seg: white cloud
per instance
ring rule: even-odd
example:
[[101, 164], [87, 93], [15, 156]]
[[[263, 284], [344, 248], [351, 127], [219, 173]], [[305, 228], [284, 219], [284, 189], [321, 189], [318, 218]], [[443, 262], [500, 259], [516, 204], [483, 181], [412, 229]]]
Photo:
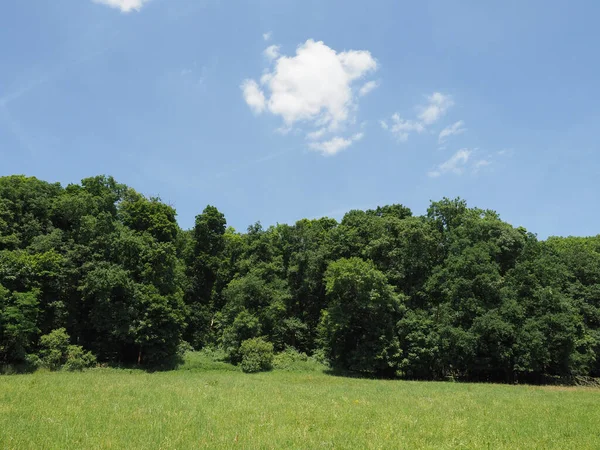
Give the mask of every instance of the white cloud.
[[312, 132], [307, 133], [307, 139], [312, 140], [316, 140], [321, 138], [327, 133], [327, 129], [325, 128], [321, 128], [317, 130]]
[[420, 108], [421, 111], [418, 117], [425, 125], [430, 125], [438, 121], [454, 103], [450, 96], [436, 92], [429, 96], [428, 97], [428, 105]]
[[[271, 93], [265, 97], [266, 108], [269, 112], [282, 118], [286, 126], [291, 126], [296, 123], [303, 122], [318, 128], [326, 127], [330, 131], [334, 131], [342, 126], [353, 121], [357, 108], [357, 99], [352, 89], [353, 83], [377, 69], [377, 62], [368, 51], [350, 51], [338, 53], [323, 43], [309, 39], [297, 48], [295, 56], [278, 56], [272, 71], [268, 71], [260, 78], [264, 90]], [[247, 103], [254, 109], [259, 102], [255, 101], [256, 95], [247, 95], [247, 91], [252, 94], [261, 92], [256, 82], [251, 85], [247, 80], [242, 86]]]
[[368, 81], [360, 88], [359, 92], [359, 96], [364, 96], [368, 94], [379, 86], [379, 82], [375, 81]]
[[263, 37], [264, 41], [268, 41], [270, 40], [272, 36], [272, 32], [270, 30], [269, 32], [263, 33]]
[[262, 113], [265, 109], [266, 105], [266, 101], [264, 93], [262, 92], [257, 83], [253, 80], [247, 79], [242, 83], [241, 88], [243, 91], [244, 98], [246, 102], [255, 113], [258, 114]]
[[365, 133], [358, 133], [349, 138], [345, 138], [337, 136], [328, 141], [319, 142], [310, 144], [310, 148], [317, 151], [321, 152], [324, 156], [330, 156], [334, 155], [350, 146], [355, 142], [363, 138]]
[[106, 5], [113, 8], [117, 8], [126, 13], [134, 10], [139, 11], [143, 5], [150, 0], [92, 0], [96, 3]]
[[279, 51], [280, 47], [279, 45], [272, 45], [265, 49], [263, 53], [265, 57], [271, 61], [277, 59], [280, 55]]
[[457, 135], [465, 132], [467, 128], [464, 128], [464, 121], [461, 120], [445, 128], [440, 132], [438, 140], [439, 143], [443, 143], [447, 138], [453, 135]]
[[479, 172], [479, 170], [492, 164], [492, 161], [488, 160], [478, 160], [473, 166], [473, 172], [475, 173]]
[[[394, 114], [391, 119], [392, 124], [388, 126], [388, 122], [381, 120], [380, 124], [385, 131], [389, 129], [399, 142], [405, 142], [412, 132], [422, 133], [427, 130], [427, 126], [431, 125], [441, 118], [453, 104], [451, 97], [437, 92], [427, 97], [429, 103], [425, 106], [416, 107], [420, 112], [416, 120], [406, 120], [401, 118], [398, 113]], [[454, 125], [460, 124], [461, 125], [454, 131], [454, 135], [466, 130], [459, 127], [465, 124], [461, 121]], [[440, 133], [440, 144], [447, 134], [448, 130], [447, 128]]]
[[510, 148], [506, 148], [497, 152], [496, 151], [497, 155], [502, 156], [509, 156], [507, 157], [513, 156], [514, 152], [514, 150]]
[[453, 173], [459, 175], [463, 173], [466, 165], [473, 151], [465, 148], [457, 151], [451, 158], [439, 165], [433, 170], [427, 174], [431, 177], [438, 177], [446, 173]]
[[[401, 142], [405, 142], [408, 138], [410, 133], [414, 132], [421, 133], [426, 130], [422, 123], [416, 121], [410, 120], [404, 120], [396, 113], [391, 117], [392, 123], [390, 128], [389, 128], [393, 135]], [[387, 128], [387, 122], [386, 125]]]

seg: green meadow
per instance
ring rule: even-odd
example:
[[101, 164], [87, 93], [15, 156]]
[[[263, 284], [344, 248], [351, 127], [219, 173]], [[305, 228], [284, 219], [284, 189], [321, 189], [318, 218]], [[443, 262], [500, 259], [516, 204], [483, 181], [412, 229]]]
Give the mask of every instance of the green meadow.
[[374, 380], [334, 376], [319, 370], [275, 371], [250, 375], [224, 363], [214, 363], [192, 354], [178, 371], [149, 373], [138, 370], [100, 368], [76, 373], [39, 371], [33, 374], [0, 376], [0, 449], [93, 449], [100, 448], [153, 449], [229, 448], [262, 449], [299, 448], [428, 448], [587, 449], [600, 448], [600, 389], [553, 387]]

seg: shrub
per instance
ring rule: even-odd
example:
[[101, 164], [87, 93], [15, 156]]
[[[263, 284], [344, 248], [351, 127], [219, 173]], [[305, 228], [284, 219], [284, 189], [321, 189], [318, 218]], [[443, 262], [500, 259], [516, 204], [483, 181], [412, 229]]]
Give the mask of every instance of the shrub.
[[49, 334], [43, 335], [40, 339], [40, 343], [41, 349], [40, 353], [42, 364], [50, 370], [58, 370], [66, 361], [66, 357], [69, 345], [69, 336], [64, 328], [60, 328], [50, 332]]
[[67, 351], [66, 361], [63, 366], [63, 370], [74, 371], [80, 371], [86, 368], [93, 366], [96, 362], [96, 357], [90, 352], [84, 351], [82, 347], [74, 345], [69, 345]]
[[319, 364], [326, 368], [330, 368], [330, 362], [324, 349], [320, 348], [316, 350], [312, 354], [311, 358]]
[[42, 362], [38, 356], [34, 354], [27, 354], [25, 358], [25, 363], [27, 371], [33, 372], [34, 371], [38, 369], [42, 364]]
[[96, 357], [90, 352], [85, 352], [81, 346], [69, 345], [69, 336], [64, 328], [60, 328], [52, 331], [48, 334], [41, 337], [40, 340], [41, 351], [40, 352], [42, 365], [51, 370], [58, 370], [62, 368], [70, 371], [81, 370], [84, 368], [92, 366], [96, 363]]
[[210, 346], [206, 346], [199, 351], [200, 354], [211, 360], [215, 362], [224, 362], [228, 360], [228, 356], [227, 352], [223, 349], [219, 347]]
[[193, 346], [188, 342], [182, 340], [179, 344], [177, 350], [177, 355], [182, 358], [189, 352], [193, 352], [194, 350]]
[[273, 350], [273, 344], [264, 340], [263, 338], [252, 338], [242, 342], [240, 349], [240, 353], [242, 358], [241, 365], [243, 371], [247, 373], [252, 373], [271, 370], [274, 356]]
[[200, 351], [194, 352], [187, 352], [183, 358], [183, 362], [176, 368], [179, 370], [189, 370], [210, 371], [214, 370], [221, 371], [239, 371], [240, 367], [231, 364], [227, 362], [227, 354], [222, 350], [210, 348], [205, 348]]
[[327, 365], [321, 362], [312, 356], [308, 356], [304, 353], [298, 351], [292, 347], [288, 347], [282, 352], [274, 356], [273, 365], [273, 369], [288, 371], [322, 371], [327, 369]]
[[260, 320], [254, 315], [245, 310], [242, 310], [233, 321], [233, 323], [224, 330], [222, 339], [223, 347], [227, 353], [229, 361], [234, 364], [239, 364], [242, 359], [241, 348], [240, 348], [243, 341], [253, 338], [259, 335], [261, 330]]

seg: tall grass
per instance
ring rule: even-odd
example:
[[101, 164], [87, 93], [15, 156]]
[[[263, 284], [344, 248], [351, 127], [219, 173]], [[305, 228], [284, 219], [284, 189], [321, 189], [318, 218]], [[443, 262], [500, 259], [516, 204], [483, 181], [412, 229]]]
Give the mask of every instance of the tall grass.
[[248, 375], [223, 362], [215, 363], [207, 355], [191, 354], [181, 370], [151, 374], [136, 370], [94, 369], [82, 373], [48, 372], [0, 377], [0, 448], [16, 449], [121, 448], [127, 449], [258, 448], [270, 449], [291, 448], [433, 448], [588, 449], [600, 448], [600, 389], [415, 382], [354, 379], [331, 376], [315, 370], [296, 372], [290, 370]]

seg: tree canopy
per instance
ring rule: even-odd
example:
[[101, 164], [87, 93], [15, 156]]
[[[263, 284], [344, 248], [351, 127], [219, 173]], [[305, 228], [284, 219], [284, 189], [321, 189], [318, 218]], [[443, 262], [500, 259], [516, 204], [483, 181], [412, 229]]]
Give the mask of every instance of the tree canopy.
[[183, 341], [195, 348], [220, 347], [235, 364], [260, 347], [280, 352], [290, 349], [325, 356], [334, 368], [380, 376], [392, 376], [417, 379], [447, 379], [541, 382], [548, 377], [600, 376], [600, 237], [553, 237], [542, 242], [532, 233], [502, 221], [496, 212], [469, 207], [463, 199], [444, 199], [430, 204], [425, 216], [414, 216], [408, 208], [398, 204], [348, 212], [340, 222], [329, 218], [303, 219], [291, 225], [279, 224], [265, 229], [257, 222], [242, 233], [228, 227], [225, 217], [215, 206], [207, 206], [197, 217], [193, 230], [182, 230], [176, 222], [176, 211], [158, 198], [148, 198], [107, 176], [88, 178], [66, 187], [25, 176], [0, 177], [0, 364], [21, 364], [38, 357], [44, 360], [66, 361], [69, 354], [81, 355], [80, 360], [160, 366], [174, 360]]

